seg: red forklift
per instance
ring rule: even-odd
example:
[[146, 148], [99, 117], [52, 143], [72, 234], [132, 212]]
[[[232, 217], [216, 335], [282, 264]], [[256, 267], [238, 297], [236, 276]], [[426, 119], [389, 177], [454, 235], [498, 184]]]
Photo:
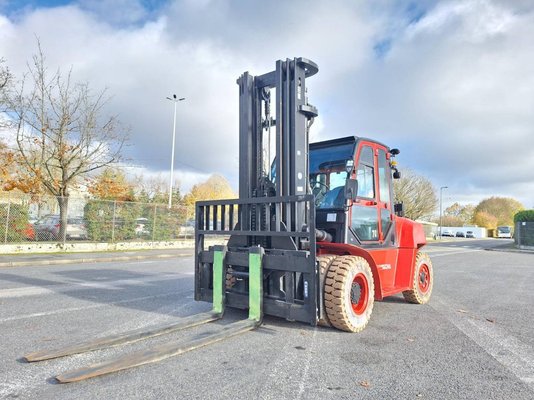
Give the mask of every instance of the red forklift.
[[[347, 332], [360, 332], [369, 323], [375, 300], [401, 293], [408, 302], [422, 304], [430, 300], [433, 284], [432, 262], [420, 249], [427, 243], [422, 225], [402, 217], [402, 205], [393, 203], [392, 180], [400, 177], [394, 158], [400, 152], [374, 140], [352, 136], [309, 144], [309, 132], [318, 110], [308, 102], [306, 79], [318, 73], [317, 64], [305, 58], [277, 60], [275, 70], [256, 77], [246, 72], [237, 80], [239, 87], [239, 199], [202, 201], [196, 203], [195, 250], [195, 300], [213, 303], [212, 311], [191, 316], [173, 323], [102, 338], [60, 349], [31, 353], [24, 357], [29, 363], [132, 342], [222, 319], [226, 307], [248, 310], [248, 319], [225, 325], [214, 334], [194, 336], [184, 343], [168, 343], [155, 348], [61, 374], [55, 377], [60, 382], [73, 382], [165, 359], [254, 329], [261, 325], [263, 314], [315, 325], [331, 326]], [[206, 247], [206, 238], [215, 236], [226, 241], [226, 245]]]
[[263, 310], [265, 314], [313, 324], [330, 325], [345, 331], [358, 332], [366, 327], [375, 301], [401, 292], [408, 302], [423, 304], [429, 300], [433, 284], [432, 264], [428, 256], [419, 250], [426, 244], [424, 230], [420, 224], [402, 217], [402, 205], [393, 203], [392, 180], [401, 176], [393, 159], [400, 152], [374, 140], [353, 136], [309, 144], [309, 131], [318, 110], [308, 102], [305, 80], [318, 72], [317, 64], [303, 58], [277, 61], [275, 71], [255, 77], [246, 72], [238, 79], [240, 112], [240, 161], [239, 200], [197, 202], [195, 298], [201, 301], [212, 301], [213, 248], [204, 250], [204, 235], [230, 235], [225, 250], [226, 306], [248, 308], [248, 264], [243, 256], [252, 248], [261, 249], [263, 273]]

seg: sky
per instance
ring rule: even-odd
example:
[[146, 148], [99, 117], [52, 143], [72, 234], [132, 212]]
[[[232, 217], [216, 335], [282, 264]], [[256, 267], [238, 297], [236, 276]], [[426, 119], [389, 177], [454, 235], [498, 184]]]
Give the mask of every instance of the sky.
[[175, 170], [183, 192], [215, 172], [225, 175], [236, 189], [238, 184], [238, 88], [235, 80], [246, 70], [257, 76], [275, 69], [275, 60], [303, 56], [319, 64], [319, 73], [308, 80], [309, 101], [319, 109], [319, 116], [310, 133], [312, 142], [351, 135], [368, 137], [400, 149], [399, 169], [410, 168], [431, 180], [438, 192], [443, 185], [443, 207], [455, 202], [475, 204], [490, 196], [514, 197], [528, 208], [534, 207], [534, 29], [534, 2], [525, 0], [404, 1], [236, 0], [82, 0], [0, 1], [0, 54], [16, 75], [23, 73], [39, 38], [49, 65], [66, 71], [72, 67], [75, 79], [88, 82], [95, 91], [106, 88], [113, 96], [106, 112], [118, 115], [121, 122], [131, 128], [127, 170], [131, 174], [169, 176], [174, 104], [165, 98], [174, 94], [187, 100], [178, 103]]

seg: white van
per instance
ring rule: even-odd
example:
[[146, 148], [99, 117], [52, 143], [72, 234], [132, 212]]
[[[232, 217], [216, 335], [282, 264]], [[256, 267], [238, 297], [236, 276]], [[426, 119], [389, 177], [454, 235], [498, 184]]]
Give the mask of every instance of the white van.
[[497, 236], [497, 238], [512, 238], [512, 230], [510, 226], [498, 226], [496, 230]]

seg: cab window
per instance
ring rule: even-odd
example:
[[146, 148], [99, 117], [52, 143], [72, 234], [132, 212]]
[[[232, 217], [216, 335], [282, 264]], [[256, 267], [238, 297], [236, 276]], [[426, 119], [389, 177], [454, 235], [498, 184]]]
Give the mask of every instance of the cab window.
[[379, 179], [380, 201], [389, 204], [390, 200], [390, 189], [389, 184], [390, 170], [386, 156], [386, 152], [380, 148], [378, 151], [378, 167]]
[[358, 167], [356, 173], [356, 177], [358, 181], [358, 193], [359, 197], [368, 198], [375, 198], [374, 166], [373, 148], [364, 145], [361, 149], [360, 154]]
[[376, 207], [359, 206], [355, 204], [352, 208], [351, 228], [361, 241], [375, 241], [379, 239], [378, 234], [378, 220]]

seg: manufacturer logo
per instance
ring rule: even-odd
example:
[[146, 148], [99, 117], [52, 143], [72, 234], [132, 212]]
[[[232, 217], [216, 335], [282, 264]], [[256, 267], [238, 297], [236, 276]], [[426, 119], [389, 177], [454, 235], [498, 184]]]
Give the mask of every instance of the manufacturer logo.
[[391, 264], [379, 264], [377, 267], [384, 270], [390, 270], [391, 268]]

